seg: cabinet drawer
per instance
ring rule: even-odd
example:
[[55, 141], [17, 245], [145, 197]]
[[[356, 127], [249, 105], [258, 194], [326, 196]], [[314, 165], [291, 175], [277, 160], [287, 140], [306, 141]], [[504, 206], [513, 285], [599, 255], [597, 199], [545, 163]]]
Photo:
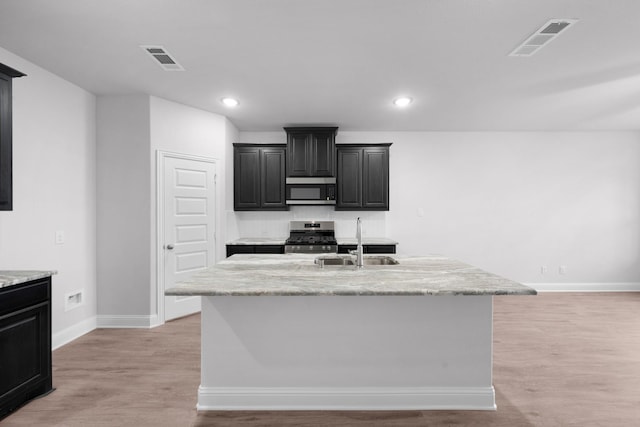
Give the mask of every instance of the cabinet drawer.
[[260, 253], [265, 254], [284, 254], [284, 245], [256, 245], [255, 248], [255, 252], [256, 254]]
[[284, 245], [227, 245], [227, 258], [235, 254], [284, 254]]
[[33, 281], [0, 289], [0, 315], [39, 303], [50, 299], [50, 278], [44, 278]]
[[[366, 254], [396, 254], [396, 245], [363, 245], [363, 252]], [[348, 251], [356, 250], [357, 246], [355, 245], [338, 245], [338, 253], [344, 254], [350, 252]]]
[[235, 254], [241, 254], [246, 253], [250, 254], [255, 253], [254, 246], [252, 245], [227, 245], [226, 250], [226, 256], [229, 257]]
[[366, 245], [364, 249], [365, 253], [374, 254], [395, 254], [396, 252], [396, 246], [394, 245]]

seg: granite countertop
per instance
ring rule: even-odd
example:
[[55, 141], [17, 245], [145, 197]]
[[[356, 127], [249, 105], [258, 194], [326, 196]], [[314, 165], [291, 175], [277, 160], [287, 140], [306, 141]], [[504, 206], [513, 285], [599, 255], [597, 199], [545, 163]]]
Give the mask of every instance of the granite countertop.
[[197, 273], [188, 280], [166, 290], [164, 295], [237, 296], [295, 296], [334, 295], [338, 296], [447, 295], [536, 295], [534, 289], [453, 259], [435, 255], [423, 256], [392, 256], [399, 261], [399, 265], [375, 266], [366, 266], [362, 269], [332, 266], [321, 269], [313, 262], [317, 255], [301, 254], [237, 254], [204, 271]]
[[[382, 237], [363, 237], [362, 241], [363, 245], [396, 245], [399, 243], [396, 241], [388, 238]], [[350, 238], [349, 237], [343, 238], [337, 237], [338, 245], [357, 245], [357, 238], [354, 237]]]
[[276, 238], [257, 237], [255, 238], [241, 238], [226, 242], [226, 245], [284, 245], [288, 237]]
[[[288, 237], [276, 238], [263, 238], [258, 237], [254, 238], [240, 238], [226, 242], [226, 245], [284, 245]], [[377, 244], [382, 245], [398, 245], [397, 241], [388, 238], [380, 237], [363, 237], [363, 244], [368, 245], [373, 245]], [[343, 238], [337, 237], [336, 239], [339, 245], [353, 245], [357, 244], [357, 240], [355, 237], [351, 238]]]
[[19, 284], [33, 280], [51, 276], [58, 273], [56, 271], [52, 271], [18, 270], [0, 270], [0, 288], [6, 287]]

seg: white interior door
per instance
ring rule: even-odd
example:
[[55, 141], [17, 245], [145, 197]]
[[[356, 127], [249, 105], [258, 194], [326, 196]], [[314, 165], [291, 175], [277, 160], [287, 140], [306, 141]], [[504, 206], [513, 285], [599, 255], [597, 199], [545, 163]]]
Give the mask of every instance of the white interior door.
[[[164, 176], [164, 225], [163, 234], [164, 242], [160, 242], [164, 250], [164, 289], [168, 288], [179, 282], [188, 278], [195, 273], [211, 266], [215, 263], [215, 162], [168, 156], [164, 156], [163, 164]], [[164, 296], [164, 320], [170, 320], [200, 311], [201, 307], [200, 297], [186, 297]]]

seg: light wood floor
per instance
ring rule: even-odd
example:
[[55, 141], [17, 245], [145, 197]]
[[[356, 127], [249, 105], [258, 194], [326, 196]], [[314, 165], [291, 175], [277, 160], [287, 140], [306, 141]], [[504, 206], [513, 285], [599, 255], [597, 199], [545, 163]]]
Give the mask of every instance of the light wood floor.
[[199, 315], [183, 318], [151, 330], [96, 330], [55, 351], [53, 357], [54, 392], [49, 396], [33, 401], [0, 422], [4, 426], [276, 426], [547, 426], [640, 426], [640, 293], [574, 294], [547, 293], [536, 296], [495, 297], [494, 382], [498, 407], [496, 412], [464, 411], [399, 411], [197, 412], [195, 408], [197, 388], [199, 384]]

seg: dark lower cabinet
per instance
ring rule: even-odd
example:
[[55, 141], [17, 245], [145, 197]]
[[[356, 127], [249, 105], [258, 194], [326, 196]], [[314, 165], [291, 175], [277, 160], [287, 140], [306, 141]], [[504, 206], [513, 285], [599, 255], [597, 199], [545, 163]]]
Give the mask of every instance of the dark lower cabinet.
[[0, 419], [32, 399], [50, 392], [52, 388], [51, 349], [51, 278], [48, 277], [0, 289]]
[[389, 148], [391, 144], [373, 144], [369, 145], [341, 144], [337, 147], [337, 195], [336, 210], [389, 210]]
[[[366, 254], [396, 254], [396, 245], [363, 245], [363, 252]], [[349, 251], [356, 250], [357, 245], [338, 245], [338, 253], [349, 253]]]
[[226, 256], [229, 257], [235, 254], [254, 254], [258, 253], [263, 254], [284, 254], [284, 245], [226, 245]]
[[234, 210], [238, 211], [251, 210], [289, 210], [285, 198], [285, 172], [286, 150], [285, 144], [234, 144]]

